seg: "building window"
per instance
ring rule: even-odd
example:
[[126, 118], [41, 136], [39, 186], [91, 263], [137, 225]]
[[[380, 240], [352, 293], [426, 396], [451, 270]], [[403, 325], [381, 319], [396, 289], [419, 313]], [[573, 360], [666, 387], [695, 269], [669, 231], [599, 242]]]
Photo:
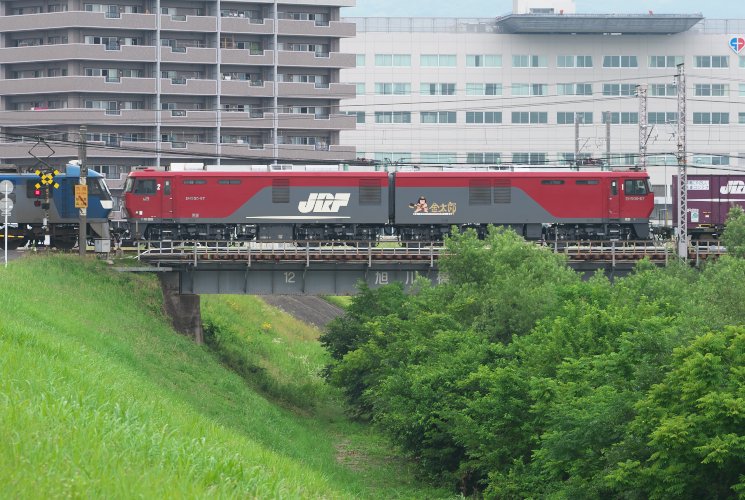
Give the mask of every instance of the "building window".
[[411, 123], [411, 112], [395, 112], [387, 111], [385, 112], [375, 112], [375, 123]]
[[365, 54], [356, 54], [356, 67], [364, 67], [366, 58]]
[[729, 68], [729, 56], [694, 56], [694, 66], [698, 68]]
[[513, 83], [512, 86], [512, 96], [543, 96], [547, 95], [548, 89], [548, 84], [539, 84], [517, 83]]
[[425, 67], [455, 67], [456, 65], [457, 59], [456, 55], [442, 54], [421, 54], [420, 57], [420, 66]]
[[557, 86], [557, 95], [592, 95], [592, 84], [588, 83], [558, 83]]
[[677, 123], [677, 112], [648, 112], [648, 124], [666, 124]]
[[674, 84], [649, 84], [649, 96], [677, 96], [677, 86]]
[[466, 95], [496, 95], [502, 96], [502, 83], [466, 83]]
[[715, 96], [720, 97], [729, 95], [729, 84], [694, 84], [694, 96]]
[[387, 83], [375, 82], [375, 95], [407, 95], [411, 94], [411, 83], [398, 83], [400, 82]]
[[346, 111], [345, 113], [350, 116], [355, 116], [356, 118], [356, 123], [359, 124], [364, 124], [365, 122], [365, 117], [366, 115], [364, 111]]
[[380, 162], [386, 164], [404, 162], [411, 161], [411, 154], [408, 152], [377, 152], [372, 156], [376, 162]]
[[693, 124], [729, 124], [729, 113], [715, 112], [693, 112]]
[[353, 83], [356, 87], [356, 95], [364, 95], [366, 92], [366, 84], [361, 82], [356, 82], [358, 83]]
[[636, 93], [637, 84], [631, 83], [626, 84], [603, 84], [603, 95], [608, 96], [634, 96]]
[[603, 112], [603, 124], [607, 123], [608, 117], [610, 117], [610, 124], [638, 124], [638, 112], [609, 112], [611, 113]]
[[420, 88], [420, 95], [455, 95], [456, 83], [421, 83]]
[[456, 123], [456, 112], [448, 111], [437, 111], [429, 112], [421, 111], [420, 116], [421, 123], [426, 124], [452, 124]]
[[502, 67], [502, 55], [466, 55], [466, 67]]
[[466, 112], [466, 124], [480, 124], [484, 123], [491, 124], [502, 123], [502, 112]]
[[739, 84], [739, 96], [741, 97], [745, 97], [745, 84], [741, 84], [743, 83]]
[[741, 124], [745, 124], [745, 112], [739, 112], [738, 115], [738, 123]]
[[726, 166], [730, 164], [730, 157], [726, 155], [693, 155], [693, 162], [694, 166], [698, 165]]
[[625, 56], [604, 56], [603, 61], [603, 68], [619, 68], [638, 67], [637, 56]]
[[671, 68], [683, 63], [685, 57], [681, 56], [649, 56], [648, 64], [650, 68]]
[[411, 54], [375, 54], [375, 66], [398, 67], [411, 67]]
[[512, 162], [516, 164], [543, 165], [547, 163], [547, 153], [527, 153], [517, 152], [512, 154]]
[[528, 124], [543, 123], [547, 123], [547, 112], [512, 112], [512, 124]]
[[501, 164], [501, 153], [489, 152], [474, 152], [472, 153], [467, 153], [467, 163], [472, 164]]
[[513, 68], [536, 68], [538, 67], [543, 68], [547, 67], [547, 56], [533, 55], [512, 55]]
[[570, 55], [558, 55], [557, 58], [557, 68], [592, 68], [592, 56]]
[[451, 164], [456, 163], [456, 153], [450, 152], [420, 152], [420, 160], [422, 163], [433, 164]]
[[575, 124], [575, 117], [578, 119], [580, 124], [592, 124], [593, 120], [593, 112], [557, 112], [557, 124]]

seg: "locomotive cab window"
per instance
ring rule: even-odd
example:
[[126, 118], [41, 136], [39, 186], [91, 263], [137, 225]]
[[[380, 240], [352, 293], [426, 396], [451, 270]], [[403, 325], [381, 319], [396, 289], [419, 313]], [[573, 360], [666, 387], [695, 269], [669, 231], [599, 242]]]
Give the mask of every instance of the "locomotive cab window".
[[111, 200], [111, 195], [106, 185], [102, 179], [96, 178], [88, 178], [87, 183], [89, 196], [96, 196], [103, 200]]
[[626, 195], [647, 195], [647, 185], [646, 180], [642, 179], [635, 179], [633, 180], [626, 180], [624, 183], [624, 190]]
[[157, 184], [155, 179], [136, 179], [134, 184], [133, 191], [134, 194], [149, 195], [155, 194], [157, 190]]

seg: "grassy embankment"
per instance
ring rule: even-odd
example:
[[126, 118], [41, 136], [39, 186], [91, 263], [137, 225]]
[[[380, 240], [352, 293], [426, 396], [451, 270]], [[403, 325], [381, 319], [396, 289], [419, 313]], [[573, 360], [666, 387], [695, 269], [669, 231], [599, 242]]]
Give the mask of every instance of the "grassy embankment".
[[339, 307], [343, 309], [347, 308], [351, 304], [352, 297], [348, 296], [335, 296], [330, 295], [322, 297], [330, 303]]
[[326, 356], [315, 340], [317, 332], [250, 297], [203, 297], [203, 319], [208, 323], [211, 347], [201, 347], [174, 333], [163, 315], [159, 288], [153, 276], [115, 273], [100, 262], [64, 257], [25, 257], [0, 271], [0, 482], [4, 498], [84, 497], [392, 498], [433, 498], [447, 496], [446, 492], [427, 488], [413, 481], [405, 463], [394, 456], [385, 442], [368, 429], [343, 418], [337, 394], [318, 377]]

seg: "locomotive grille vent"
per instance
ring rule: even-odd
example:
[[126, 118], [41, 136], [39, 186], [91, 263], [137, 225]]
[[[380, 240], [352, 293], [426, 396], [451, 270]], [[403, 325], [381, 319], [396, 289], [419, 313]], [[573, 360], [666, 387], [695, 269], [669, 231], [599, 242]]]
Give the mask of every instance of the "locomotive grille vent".
[[498, 204], [507, 204], [511, 203], [511, 181], [508, 179], [494, 179], [493, 196], [493, 203]]
[[469, 187], [469, 205], [491, 205], [491, 182], [487, 179], [470, 180]]
[[272, 184], [272, 203], [290, 203], [290, 198], [289, 179], [285, 178], [281, 178], [279, 179], [273, 179]]
[[368, 206], [377, 205], [381, 205], [382, 201], [382, 191], [380, 183], [377, 179], [361, 179], [359, 185], [359, 204]]

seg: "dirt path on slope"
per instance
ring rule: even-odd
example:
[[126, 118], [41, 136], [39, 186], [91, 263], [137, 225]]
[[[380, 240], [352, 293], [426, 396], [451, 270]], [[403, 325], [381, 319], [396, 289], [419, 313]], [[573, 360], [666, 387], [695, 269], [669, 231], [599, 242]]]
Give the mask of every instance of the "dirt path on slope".
[[343, 314], [344, 310], [316, 296], [290, 295], [268, 295], [261, 297], [266, 303], [283, 311], [303, 322], [314, 326], [321, 330], [333, 319]]

